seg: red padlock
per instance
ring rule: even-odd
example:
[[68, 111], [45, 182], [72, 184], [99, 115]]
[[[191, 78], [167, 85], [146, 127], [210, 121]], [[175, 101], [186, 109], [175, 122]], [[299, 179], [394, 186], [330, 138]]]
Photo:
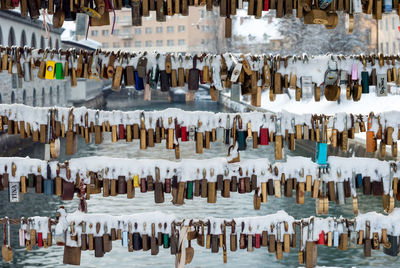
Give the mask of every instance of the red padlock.
[[171, 179], [165, 179], [165, 190], [164, 188], [165, 193], [171, 193]]
[[238, 190], [239, 194], [243, 194], [246, 193], [245, 186], [245, 178], [240, 178], [239, 181], [239, 188]]
[[324, 245], [325, 243], [325, 234], [323, 230], [319, 235], [318, 243], [316, 244]]
[[15, 7], [19, 7], [19, 0], [12, 0], [12, 5], [15, 9]]
[[140, 190], [142, 193], [147, 192], [147, 183], [145, 178], [141, 178], [140, 181]]
[[175, 137], [177, 141], [181, 136], [181, 127], [179, 123], [178, 125], [176, 118], [175, 121]]
[[180, 132], [181, 136], [181, 140], [182, 142], [187, 141], [188, 141], [188, 135], [187, 128], [186, 126], [182, 126], [181, 129], [181, 134]]
[[256, 234], [255, 237], [255, 248], [260, 248], [261, 235], [260, 234]]
[[269, 129], [267, 128], [260, 128], [260, 145], [269, 145]]
[[269, 0], [264, 0], [264, 4], [263, 11], [269, 11]]
[[105, 11], [110, 12], [114, 11], [113, 10], [112, 4], [113, 3], [109, 2], [113, 0], [107, 0], [103, 1], [105, 2]]
[[123, 124], [119, 124], [119, 139], [125, 139], [125, 128]]
[[43, 236], [41, 232], [38, 232], [37, 235], [37, 243], [38, 247], [42, 247], [43, 245]]

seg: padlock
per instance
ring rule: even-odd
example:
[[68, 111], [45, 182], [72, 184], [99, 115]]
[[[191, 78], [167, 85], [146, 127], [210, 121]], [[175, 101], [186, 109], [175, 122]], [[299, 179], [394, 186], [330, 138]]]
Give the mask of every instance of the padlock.
[[6, 262], [11, 262], [13, 258], [13, 254], [12, 249], [10, 245], [11, 244], [10, 227], [10, 223], [8, 217], [5, 217], [6, 222], [4, 225], [4, 242], [2, 246], [2, 259]]
[[8, 183], [9, 201], [10, 202], [19, 202], [21, 201], [20, 188], [20, 183], [18, 182], [9, 181]]
[[317, 142], [316, 153], [316, 160], [319, 165], [326, 165], [327, 163], [327, 144], [325, 131], [326, 129], [325, 117], [323, 117], [322, 122], [322, 137], [321, 142]]
[[370, 221], [367, 220], [365, 223], [365, 230], [364, 247], [364, 257], [371, 257], [371, 253], [372, 243], [370, 237]]
[[283, 158], [283, 137], [281, 133], [281, 120], [280, 118], [276, 119], [275, 117], [275, 128], [276, 130], [274, 138], [275, 140], [275, 159], [278, 160], [282, 160]]
[[[383, 247], [383, 251], [386, 255], [393, 256], [398, 256], [399, 252], [400, 254], [399, 241], [399, 236], [397, 236], [393, 234], [387, 236], [387, 240], [384, 244]], [[394, 230], [394, 226], [393, 225], [392, 230]]]
[[308, 231], [306, 244], [305, 253], [305, 259], [306, 267], [314, 267], [316, 266], [317, 258], [317, 246], [315, 242], [314, 241], [314, 236], [313, 238], [314, 230], [313, 231], [314, 224], [314, 220], [312, 216], [308, 225]]

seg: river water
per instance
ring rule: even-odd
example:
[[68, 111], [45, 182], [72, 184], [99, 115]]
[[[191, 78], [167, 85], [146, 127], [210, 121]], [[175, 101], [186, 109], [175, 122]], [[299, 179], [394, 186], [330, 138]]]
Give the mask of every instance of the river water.
[[[191, 200], [185, 200], [184, 206], [175, 206], [168, 202], [171, 196], [166, 196], [166, 202], [162, 204], [154, 204], [154, 198], [153, 193], [141, 193], [136, 190], [136, 197], [130, 200], [123, 196], [103, 198], [102, 195], [92, 195], [88, 203], [88, 213], [104, 213], [114, 215], [132, 214], [151, 211], [159, 211], [172, 214], [179, 218], [191, 218], [222, 217], [226, 218], [264, 215], [273, 213], [283, 209], [296, 218], [307, 217], [315, 214], [315, 202], [307, 192], [305, 205], [296, 205], [295, 196], [291, 198], [284, 197], [280, 199], [269, 197], [267, 203], [261, 205], [261, 209], [256, 212], [253, 208], [253, 194], [240, 195], [231, 193], [231, 198], [222, 198], [218, 193], [217, 204], [207, 204], [206, 199], [198, 198]], [[269, 254], [266, 248], [255, 249], [253, 253], [243, 249], [236, 252], [228, 252], [228, 263], [223, 265], [222, 249], [218, 254], [212, 254], [210, 250], [199, 247], [195, 241], [192, 245], [195, 250], [193, 261], [188, 267], [298, 267], [298, 250], [292, 249], [290, 253], [284, 253], [284, 259], [280, 261], [276, 260], [275, 254]], [[94, 258], [94, 251], [82, 251], [81, 262], [81, 267], [173, 267], [175, 260], [168, 249], [164, 251], [161, 247], [158, 256], [151, 256], [150, 251], [130, 253], [120, 245], [120, 241], [115, 241], [111, 252], [106, 254], [103, 258]], [[86, 144], [79, 137], [78, 152], [74, 157], [95, 156], [104, 156], [130, 158], [157, 158], [174, 160], [174, 150], [165, 150], [165, 144], [158, 144], [150, 150], [140, 150], [138, 141], [127, 143], [122, 141], [115, 144], [111, 144], [111, 137], [105, 135], [103, 145]], [[11, 217], [48, 216], [55, 217], [56, 209], [63, 204], [69, 212], [77, 209], [78, 199], [66, 202], [60, 201], [57, 197], [27, 193], [21, 203], [7, 203], [7, 191], [1, 191], [0, 196], [0, 217], [7, 216]], [[340, 251], [334, 248], [318, 246], [318, 265], [325, 266], [352, 267], [400, 267], [400, 257], [390, 257], [385, 255], [380, 251], [373, 251], [371, 258], [364, 258], [362, 247], [345, 251]], [[27, 267], [40, 266], [49, 267], [62, 266], [63, 252], [63, 247], [54, 246], [46, 249], [42, 248], [28, 252], [23, 248], [18, 247], [18, 226], [14, 225], [12, 229], [12, 247], [14, 251], [14, 258], [11, 264], [0, 263], [0, 267]], [[134, 110], [134, 109], [159, 110], [171, 107], [172, 104], [161, 100], [154, 100], [150, 103], [132, 99], [134, 97], [120, 97], [111, 95], [107, 99], [107, 109]], [[194, 155], [195, 142], [180, 143], [182, 158], [195, 158], [199, 159], [215, 157], [224, 157], [227, 153], [227, 146], [220, 143], [215, 143], [201, 155]], [[227, 111], [224, 107], [205, 98], [192, 104], [173, 104], [173, 107], [189, 110]], [[359, 210], [363, 213], [375, 210], [382, 213], [381, 199], [370, 195], [366, 198], [361, 194], [359, 198]], [[255, 150], [251, 148], [241, 153], [241, 159], [248, 159], [266, 157], [272, 160], [274, 155], [273, 146], [264, 146]], [[329, 216], [336, 216], [353, 217], [351, 200], [347, 201], [346, 205], [341, 206], [330, 203]], [[33, 158], [42, 158], [44, 146], [40, 144], [33, 144], [30, 148], [19, 151], [18, 156], [29, 156]], [[297, 149], [294, 153], [286, 151], [290, 155], [312, 156], [308, 152]], [[62, 153], [60, 160], [68, 159], [63, 152], [65, 143], [61, 142]]]

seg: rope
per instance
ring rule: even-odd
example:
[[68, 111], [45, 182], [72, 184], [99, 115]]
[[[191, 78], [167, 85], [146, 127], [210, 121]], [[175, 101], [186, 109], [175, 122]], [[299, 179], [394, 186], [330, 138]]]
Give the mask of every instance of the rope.
[[42, 13], [43, 17], [43, 22], [41, 28], [41, 35], [44, 36], [43, 31], [43, 27], [46, 33], [47, 40], [50, 40], [50, 35], [49, 31], [50, 33], [49, 24], [48, 26], [46, 18], [49, 19], [49, 18], [46, 12], [46, 9], [43, 9]]
[[113, 13], [113, 21], [111, 35], [113, 35], [114, 31], [114, 29], [116, 21], [116, 13], [114, 8], [113, 1], [109, 1], [109, 2], [111, 5]]

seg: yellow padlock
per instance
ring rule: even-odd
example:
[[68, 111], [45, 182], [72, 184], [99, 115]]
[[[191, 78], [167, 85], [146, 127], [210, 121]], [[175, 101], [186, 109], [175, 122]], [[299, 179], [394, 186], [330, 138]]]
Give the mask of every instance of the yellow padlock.
[[133, 179], [134, 185], [135, 189], [136, 188], [140, 187], [139, 180], [139, 176], [140, 175], [136, 174]]
[[55, 61], [49, 60], [48, 60], [46, 64], [46, 66], [45, 79], [49, 79], [50, 80], [54, 79], [55, 71]]

